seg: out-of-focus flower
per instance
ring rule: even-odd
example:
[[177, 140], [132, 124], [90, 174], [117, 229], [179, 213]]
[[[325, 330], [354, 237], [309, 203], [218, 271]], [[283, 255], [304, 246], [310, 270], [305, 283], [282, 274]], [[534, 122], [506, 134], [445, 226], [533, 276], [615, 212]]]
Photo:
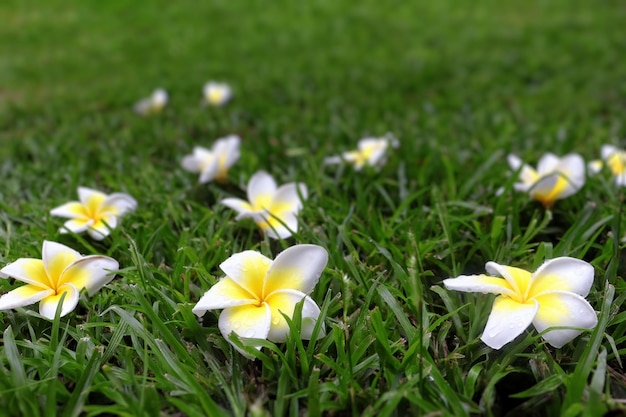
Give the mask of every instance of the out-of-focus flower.
[[515, 190], [528, 193], [531, 198], [540, 202], [547, 208], [551, 208], [556, 200], [563, 199], [576, 193], [585, 184], [585, 162], [579, 154], [569, 154], [560, 158], [551, 153], [547, 153], [540, 159], [536, 170], [525, 164], [514, 154], [508, 155], [508, 163], [513, 171], [519, 171], [519, 182], [514, 184]]
[[219, 82], [210, 81], [205, 84], [203, 88], [204, 102], [209, 105], [214, 106], [221, 106], [225, 104], [230, 100], [232, 96], [232, 92], [231, 88], [228, 84]]
[[601, 160], [596, 160], [592, 161], [588, 164], [588, 168], [591, 173], [598, 173], [606, 165], [614, 177], [615, 181], [618, 186], [626, 186], [626, 151], [623, 150], [611, 145], [603, 145], [601, 149]]
[[72, 232], [77, 233], [81, 233], [85, 231], [94, 239], [101, 240], [108, 236], [111, 229], [116, 228], [123, 215], [136, 209], [137, 203], [135, 199], [129, 195], [124, 193], [115, 193], [108, 195], [96, 190], [84, 187], [78, 187], [78, 193], [79, 201], [72, 201], [55, 208], [50, 211], [51, 215], [70, 219], [64, 223], [64, 227], [59, 230], [63, 233]]
[[[493, 307], [481, 339], [492, 348], [497, 349], [510, 342], [520, 334], [532, 323], [538, 332], [543, 332], [542, 337], [553, 346], [559, 348], [572, 340], [581, 333], [580, 329], [593, 329], [597, 323], [597, 317], [595, 311], [585, 299], [593, 283], [594, 271], [591, 265], [581, 260], [567, 257], [561, 257], [547, 261], [533, 273], [518, 268], [500, 265], [494, 262], [487, 262], [486, 269], [489, 274], [503, 277], [480, 275], [462, 276], [442, 281], [446, 288], [459, 291], [500, 294], [494, 301]], [[554, 327], [570, 327], [579, 329], [560, 329], [548, 330]]]
[[163, 89], [159, 88], [153, 92], [151, 96], [143, 99], [138, 102], [134, 105], [134, 111], [141, 115], [146, 115], [161, 112], [166, 105], [168, 101], [168, 96], [167, 92]]
[[10, 291], [0, 297], [0, 310], [6, 310], [26, 306], [39, 302], [39, 313], [49, 319], [54, 319], [55, 313], [63, 295], [65, 294], [60, 313], [61, 318], [73, 310], [78, 303], [80, 290], [85, 287], [89, 295], [93, 294], [113, 279], [119, 265], [117, 261], [109, 257], [99, 255], [83, 256], [74, 250], [64, 245], [55, 242], [43, 241], [42, 259], [20, 258], [0, 269], [0, 277], [5, 278], [12, 277], [27, 284]]
[[310, 339], [321, 310], [316, 303], [309, 297], [327, 263], [328, 254], [324, 248], [314, 245], [296, 245], [281, 252], [274, 261], [255, 251], [245, 251], [233, 255], [221, 264], [220, 269], [227, 275], [204, 294], [193, 309], [194, 313], [200, 317], [209, 310], [222, 309], [218, 325], [223, 336], [227, 339], [232, 332], [243, 338], [267, 339], [276, 343], [285, 342], [290, 329], [282, 314], [292, 318], [296, 304], [303, 300], [301, 335], [302, 339]]
[[272, 176], [261, 170], [252, 176], [247, 187], [248, 202], [237, 198], [224, 198], [221, 203], [239, 212], [235, 220], [246, 218], [252, 218], [255, 222], [269, 237], [274, 239], [291, 237], [292, 233], [297, 231], [298, 223], [297, 215], [302, 207], [302, 201], [307, 198], [307, 188], [305, 184], [299, 183], [288, 183], [278, 187]]
[[355, 170], [359, 171], [365, 166], [370, 166], [378, 168], [382, 167], [386, 161], [386, 154], [389, 147], [397, 148], [400, 142], [391, 135], [388, 135], [380, 138], [364, 138], [359, 141], [356, 150], [345, 152], [340, 155], [328, 157], [324, 159], [324, 164], [336, 164], [344, 161], [350, 163], [354, 166]]
[[184, 157], [181, 163], [182, 167], [189, 172], [200, 173], [199, 182], [206, 183], [215, 180], [219, 182], [227, 182], [228, 170], [240, 157], [240, 140], [239, 136], [233, 135], [217, 139], [212, 148], [208, 149], [203, 147], [197, 146], [193, 148], [193, 153]]

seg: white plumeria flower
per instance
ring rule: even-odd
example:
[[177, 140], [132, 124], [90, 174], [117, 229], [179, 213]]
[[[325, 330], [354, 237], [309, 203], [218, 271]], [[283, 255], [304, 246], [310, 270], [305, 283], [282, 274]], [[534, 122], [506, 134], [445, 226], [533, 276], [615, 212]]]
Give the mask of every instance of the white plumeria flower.
[[[208, 310], [223, 309], [220, 315], [218, 325], [223, 336], [227, 339], [232, 332], [243, 338], [267, 339], [276, 343], [284, 342], [289, 332], [289, 327], [282, 314], [292, 318], [296, 304], [303, 300], [301, 335], [302, 339], [310, 339], [321, 310], [316, 303], [308, 296], [313, 290], [328, 261], [328, 252], [320, 246], [304, 244], [291, 247], [280, 253], [274, 261], [255, 251], [245, 251], [233, 255], [221, 264], [220, 268], [226, 275], [203, 295], [192, 311], [200, 317]], [[241, 353], [250, 358], [247, 354], [235, 346]]]
[[476, 292], [500, 294], [494, 301], [493, 307], [481, 339], [489, 346], [495, 349], [499, 349], [517, 337], [532, 323], [537, 331], [541, 332], [554, 327], [570, 327], [574, 329], [561, 329], [549, 330], [541, 336], [552, 346], [560, 348], [580, 334], [582, 329], [593, 329], [597, 323], [597, 316], [594, 310], [584, 297], [588, 294], [594, 279], [594, 268], [584, 261], [568, 257], [561, 257], [547, 261], [533, 273], [518, 268], [500, 265], [494, 262], [487, 262], [485, 269], [491, 275], [496, 275], [501, 277], [481, 275], [462, 276], [442, 281], [447, 289], [468, 292]]
[[382, 167], [386, 161], [386, 154], [389, 147], [397, 148], [399, 144], [396, 138], [390, 135], [380, 138], [364, 138], [359, 141], [356, 150], [345, 152], [341, 155], [328, 157], [324, 159], [324, 164], [336, 164], [344, 161], [352, 164], [356, 171], [360, 171], [364, 166], [370, 166], [378, 168]]
[[615, 178], [615, 183], [619, 186], [626, 186], [626, 151], [623, 150], [611, 145], [603, 145], [601, 149], [601, 160], [596, 160], [592, 161], [588, 164], [588, 168], [591, 173], [599, 173], [605, 164]]
[[226, 137], [217, 139], [212, 148], [208, 149], [203, 147], [197, 146], [193, 148], [193, 153], [184, 157], [181, 162], [182, 167], [189, 172], [200, 173], [199, 183], [207, 183], [213, 180], [220, 182], [226, 182], [229, 168], [240, 158], [240, 138], [236, 135], [230, 135]]
[[135, 112], [142, 115], [146, 115], [161, 112], [166, 105], [168, 101], [168, 94], [164, 89], [160, 88], [153, 92], [151, 96], [143, 99], [136, 103], [134, 107]]
[[110, 229], [116, 228], [122, 216], [131, 211], [135, 210], [137, 206], [136, 200], [128, 194], [122, 193], [115, 193], [108, 195], [99, 191], [84, 187], [78, 187], [78, 193], [79, 201], [72, 201], [64, 204], [51, 210], [50, 214], [54, 216], [64, 217], [69, 219], [59, 231], [62, 233], [72, 232], [77, 233], [87, 232], [93, 239], [101, 240], [110, 234]]
[[224, 198], [220, 203], [237, 211], [236, 221], [243, 218], [252, 218], [255, 222], [269, 237], [274, 239], [287, 238], [297, 231], [298, 223], [297, 215], [302, 207], [302, 201], [307, 199], [307, 188], [305, 184], [299, 183], [288, 183], [278, 187], [272, 176], [266, 172], [260, 171], [252, 176], [247, 186], [248, 201], [236, 198]]
[[203, 90], [204, 100], [206, 104], [214, 106], [222, 106], [230, 100], [232, 96], [232, 92], [231, 88], [228, 84], [219, 82], [209, 81], [204, 85]]
[[540, 202], [547, 208], [551, 208], [556, 200], [563, 199], [576, 193], [585, 184], [585, 162], [579, 154], [569, 154], [560, 158], [551, 153], [547, 153], [540, 159], [536, 170], [521, 161], [517, 156], [512, 154], [508, 155], [508, 163], [513, 171], [519, 171], [519, 182], [514, 184], [514, 190], [522, 192], [527, 192], [531, 198]]
[[80, 290], [85, 287], [90, 296], [112, 280], [119, 266], [118, 262], [110, 257], [98, 255], [82, 256], [76, 251], [64, 245], [49, 241], [43, 241], [42, 259], [21, 258], [7, 265], [0, 270], [0, 277], [5, 278], [12, 277], [27, 284], [0, 296], [0, 310], [8, 310], [33, 304], [39, 302], [39, 313], [49, 319], [54, 319], [57, 308], [61, 301], [61, 297], [65, 294], [60, 313], [61, 317], [73, 311], [78, 303]]

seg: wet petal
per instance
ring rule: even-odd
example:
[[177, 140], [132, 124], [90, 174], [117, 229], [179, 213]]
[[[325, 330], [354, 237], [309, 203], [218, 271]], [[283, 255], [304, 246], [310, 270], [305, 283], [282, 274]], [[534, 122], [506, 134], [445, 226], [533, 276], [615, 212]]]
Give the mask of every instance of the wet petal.
[[[316, 303], [309, 297], [300, 291], [284, 289], [273, 292], [267, 297], [266, 302], [271, 309], [271, 327], [267, 339], [276, 343], [280, 343], [285, 341], [289, 332], [289, 327], [281, 312], [292, 319], [296, 304], [305, 299], [302, 310], [303, 328], [303, 338], [310, 338], [315, 322], [319, 316], [320, 310]], [[306, 323], [306, 328], [303, 324]]]
[[[267, 304], [263, 303], [261, 306], [247, 305], [229, 308], [223, 310], [219, 317], [218, 324], [221, 333], [226, 339], [230, 343], [228, 336], [233, 332], [239, 336], [245, 338], [253, 338], [266, 339], [270, 329], [271, 323], [271, 310]], [[249, 358], [251, 357], [233, 344], [236, 349], [245, 356]]]
[[28, 284], [17, 288], [5, 294], [0, 297], [0, 310], [6, 310], [25, 306], [33, 304], [54, 293], [52, 289], [47, 288], [45, 289], [39, 286]]
[[271, 175], [264, 171], [258, 171], [251, 177], [247, 187], [247, 193], [249, 201], [252, 205], [256, 205], [257, 201], [261, 200], [265, 201], [268, 196], [273, 196], [276, 191], [277, 187], [276, 183]]
[[227, 277], [220, 280], [207, 291], [199, 300], [192, 310], [197, 316], [203, 316], [208, 310], [221, 309], [250, 304], [256, 304], [260, 301], [257, 296], [247, 291], [230, 278]]
[[[540, 307], [533, 321], [533, 323], [538, 332], [542, 332], [550, 327], [563, 326], [587, 329], [593, 329], [597, 324], [597, 315], [589, 303], [582, 297], [573, 293], [561, 291], [553, 291], [555, 292], [544, 293], [536, 297]], [[559, 348], [575, 338], [582, 332], [579, 330], [567, 329], [552, 330], [542, 335], [545, 340], [553, 346]]]
[[502, 276], [509, 284], [511, 289], [516, 293], [520, 295], [525, 294], [529, 285], [530, 285], [532, 275], [528, 271], [518, 268], [508, 266], [500, 265], [494, 262], [488, 262], [485, 267], [489, 274]]
[[530, 297], [548, 291], [567, 291], [575, 293], [585, 297], [589, 292], [594, 280], [594, 268], [588, 263], [581, 260], [568, 257], [560, 257], [548, 261], [539, 267], [533, 275], [531, 288], [528, 296]]
[[523, 304], [517, 302], [506, 296], [498, 296], [494, 301], [493, 307], [481, 339], [485, 343], [493, 349], [499, 349], [506, 344], [513, 340], [524, 331], [533, 320], [539, 308], [538, 302]]
[[59, 280], [59, 285], [69, 283], [79, 290], [85, 287], [89, 295], [92, 295], [113, 279], [117, 270], [119, 269], [119, 263], [114, 259], [106, 256], [98, 255], [91, 255], [82, 258], [69, 265], [63, 272]]
[[50, 213], [53, 216], [68, 218], [88, 218], [88, 214], [86, 213], [85, 209], [81, 203], [74, 201], [72, 202], [66, 203], [51, 210]]
[[60, 317], [62, 317], [74, 310], [79, 300], [79, 290], [75, 288], [72, 284], [65, 284], [58, 288], [58, 295], [51, 295], [41, 300], [39, 306], [39, 313], [52, 321], [55, 317], [56, 311], [63, 295], [66, 294], [61, 308]]
[[3, 278], [10, 277], [23, 282], [37, 286], [43, 289], [48, 289], [53, 287], [50, 281], [42, 260], [30, 258], [19, 258], [19, 259], [7, 265], [0, 270], [0, 274]]
[[513, 295], [515, 292], [509, 283], [505, 279], [501, 278], [484, 275], [472, 275], [468, 276], [462, 276], [446, 279], [442, 282], [447, 289], [465, 292], [491, 293], [498, 294]]
[[269, 269], [263, 290], [263, 294], [267, 295], [281, 289], [291, 289], [299, 291], [305, 294], [309, 294], [313, 290], [319, 279], [321, 274], [326, 266], [328, 259], [328, 252], [321, 246], [306, 244], [291, 246], [278, 255]]
[[261, 300], [264, 282], [269, 269], [272, 264], [272, 260], [258, 252], [250, 250], [235, 254], [230, 257], [220, 264], [220, 269], [231, 279], [250, 294], [255, 295], [257, 299]]

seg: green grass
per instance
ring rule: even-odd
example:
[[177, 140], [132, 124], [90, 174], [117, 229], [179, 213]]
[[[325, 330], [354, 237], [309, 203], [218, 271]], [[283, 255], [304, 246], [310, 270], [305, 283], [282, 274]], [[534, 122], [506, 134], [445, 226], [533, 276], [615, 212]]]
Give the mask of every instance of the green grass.
[[[505, 155], [511, 151], [534, 164], [544, 152], [578, 152], [587, 160], [598, 158], [602, 143], [624, 144], [626, 104], [623, 25], [626, 9], [619, 1], [407, 2], [290, 1], [134, 2], [31, 2], [11, 0], [0, 3], [0, 241], [0, 267], [21, 257], [39, 257], [43, 239], [59, 241], [85, 254], [107, 254], [121, 262], [119, 276], [92, 298], [84, 296], [73, 314], [51, 322], [39, 317], [36, 307], [0, 312], [0, 416], [170, 416], [310, 416], [503, 415], [598, 416], [610, 410], [625, 410], [626, 299], [623, 204], [625, 195], [605, 174], [591, 178], [578, 194], [557, 203], [551, 213], [512, 190]], [[232, 254], [252, 248], [272, 257], [297, 242], [326, 247], [331, 258], [312, 296], [321, 307], [327, 335], [300, 342], [297, 317], [285, 344], [266, 343], [254, 362], [244, 358], [218, 333], [216, 312], [198, 320], [190, 311], [201, 295], [223, 275], [217, 266]], [[482, 273], [488, 260], [533, 270], [546, 259], [571, 255], [594, 265], [597, 277], [588, 299], [599, 313], [599, 326], [560, 349], [551, 348], [532, 329], [497, 352], [480, 341], [493, 296], [446, 291], [441, 280], [462, 274]], [[304, 181], [310, 190], [297, 235], [283, 242], [264, 239], [252, 223], [234, 222], [234, 214], [217, 202], [228, 195], [243, 196], [248, 177], [264, 168], [280, 182]], [[103, 242], [57, 232], [63, 220], [49, 216], [49, 210], [74, 198], [77, 185], [132, 194], [140, 206]], [[197, 176], [183, 171], [178, 161], [196, 145], [206, 145], [232, 132], [242, 136], [242, 157], [230, 172], [230, 185], [197, 185]], [[357, 173], [347, 167], [323, 167], [323, 157], [353, 148], [360, 137], [391, 132], [401, 140], [383, 170]], [[234, 100], [222, 109], [200, 107], [202, 83], [210, 79], [227, 81], [234, 87]], [[168, 89], [172, 101], [161, 115], [142, 119], [131, 112], [133, 103], [159, 86]], [[20, 285], [12, 280], [0, 280], [2, 294]]]

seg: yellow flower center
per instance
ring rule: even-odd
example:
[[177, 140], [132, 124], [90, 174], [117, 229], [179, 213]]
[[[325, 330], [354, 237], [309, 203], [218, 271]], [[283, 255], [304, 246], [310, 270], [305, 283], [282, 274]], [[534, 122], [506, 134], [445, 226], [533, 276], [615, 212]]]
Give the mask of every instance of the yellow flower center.
[[626, 170], [626, 152], [621, 151], [617, 151], [610, 155], [606, 162], [611, 171], [614, 175], [618, 175], [623, 174]]

